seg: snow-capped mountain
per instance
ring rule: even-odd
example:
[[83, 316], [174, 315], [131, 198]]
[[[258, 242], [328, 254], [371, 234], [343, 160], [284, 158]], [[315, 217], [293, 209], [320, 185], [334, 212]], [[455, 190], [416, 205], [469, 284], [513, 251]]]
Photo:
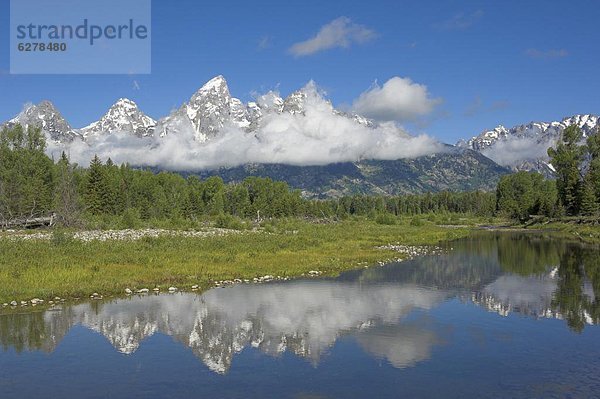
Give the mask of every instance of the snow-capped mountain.
[[192, 127], [197, 141], [204, 142], [219, 135], [222, 129], [229, 124], [247, 130], [252, 124], [252, 119], [258, 117], [249, 107], [238, 99], [231, 96], [225, 77], [219, 75], [205, 84], [192, 96], [190, 100], [168, 116], [158, 121], [156, 128], [156, 134], [160, 137], [170, 134], [176, 134], [182, 130]]
[[118, 132], [125, 132], [133, 134], [138, 137], [145, 137], [153, 134], [156, 121], [139, 110], [137, 104], [131, 100], [125, 98], [121, 98], [116, 102], [100, 120], [80, 129], [80, 133], [83, 138], [87, 138], [104, 134], [108, 134]]
[[36, 105], [32, 104], [26, 105], [21, 113], [3, 125], [10, 127], [15, 124], [19, 124], [26, 128], [30, 126], [42, 129], [51, 140], [62, 142], [70, 142], [80, 135], [74, 128], [72, 128], [62, 115], [50, 101], [45, 100]]
[[[7, 124], [19, 123], [39, 127], [45, 132], [49, 139], [57, 143], [67, 143], [78, 137], [85, 141], [101, 136], [118, 133], [130, 134], [140, 138], [152, 136], [158, 138], [173, 134], [192, 133], [196, 141], [205, 142], [219, 136], [229, 125], [248, 133], [256, 132], [260, 127], [265, 117], [270, 114], [278, 114], [305, 115], [305, 104], [308, 94], [318, 92], [314, 82], [310, 82], [307, 86], [292, 93], [284, 99], [278, 93], [271, 91], [258, 97], [253, 101], [245, 103], [231, 95], [227, 82], [223, 76], [219, 75], [206, 83], [185, 103], [178, 109], [157, 121], [142, 112], [134, 101], [126, 98], [119, 99], [100, 120], [80, 129], [73, 129], [51, 102], [45, 100], [39, 104], [27, 106], [21, 114], [11, 120]], [[371, 128], [378, 127], [375, 121], [359, 115], [336, 110], [328, 99], [326, 103], [332, 114], [346, 117], [361, 125]]]
[[493, 129], [485, 131], [478, 135], [466, 141], [462, 140], [458, 142], [457, 146], [478, 151], [502, 165], [510, 167], [515, 170], [536, 170], [547, 174], [552, 172], [552, 167], [549, 163], [549, 159], [546, 152], [549, 147], [555, 145], [565, 128], [572, 125], [576, 125], [580, 127], [585, 137], [595, 133], [598, 128], [598, 115], [583, 114], [565, 118], [561, 121], [545, 122], [533, 122], [508, 128], [500, 125]]

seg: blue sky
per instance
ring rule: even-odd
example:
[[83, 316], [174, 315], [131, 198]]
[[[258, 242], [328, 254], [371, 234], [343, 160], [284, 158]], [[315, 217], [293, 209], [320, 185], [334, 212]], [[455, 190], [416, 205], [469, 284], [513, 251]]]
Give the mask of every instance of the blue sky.
[[[600, 56], [598, 50], [600, 1], [551, 2], [547, 1], [355, 1], [331, 2], [306, 0], [302, 2], [268, 1], [241, 2], [177, 1], [152, 1], [152, 74], [145, 75], [9, 75], [9, 0], [0, 0], [0, 120], [6, 120], [18, 113], [24, 103], [51, 99], [74, 127], [81, 127], [98, 119], [119, 96], [134, 99], [144, 112], [155, 118], [163, 116], [186, 100], [206, 81], [218, 74], [226, 76], [232, 94], [244, 100], [252, 99], [252, 93], [277, 88], [283, 96], [313, 80], [325, 90], [335, 105], [349, 106], [377, 80], [381, 85], [393, 77], [407, 78], [426, 87], [427, 94], [435, 104], [414, 123], [405, 122], [413, 132], [425, 132], [445, 142], [454, 142], [501, 123], [508, 126], [533, 120], [553, 120], [574, 114], [600, 112], [600, 84], [597, 78]], [[294, 45], [315, 37], [321, 29], [343, 16], [350, 31], [346, 47], [334, 47], [299, 56], [290, 51]]]

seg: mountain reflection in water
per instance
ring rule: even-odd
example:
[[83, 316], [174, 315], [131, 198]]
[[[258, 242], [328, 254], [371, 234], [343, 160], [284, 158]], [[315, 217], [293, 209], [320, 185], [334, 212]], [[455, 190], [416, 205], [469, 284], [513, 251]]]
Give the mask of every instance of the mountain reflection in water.
[[586, 325], [598, 324], [600, 316], [600, 257], [597, 249], [529, 234], [487, 232], [447, 244], [448, 252], [442, 255], [428, 256], [397, 264], [348, 272], [336, 279], [300, 280], [282, 283], [245, 284], [223, 289], [212, 289], [202, 294], [151, 295], [101, 302], [85, 303], [42, 312], [0, 315], [0, 342], [5, 350], [52, 352], [73, 326], [80, 325], [101, 334], [122, 354], [133, 354], [145, 339], [157, 333], [168, 335], [189, 349], [211, 370], [220, 374], [228, 373], [236, 354], [249, 347], [256, 348], [268, 355], [277, 356], [284, 352], [292, 353], [316, 365], [341, 337], [352, 337], [365, 352], [378, 359], [384, 359], [395, 368], [407, 368], [430, 358], [435, 347], [444, 344], [446, 325], [427, 316], [427, 312], [452, 299], [475, 304], [504, 316], [516, 312], [529, 317], [564, 319], [573, 332], [582, 332]]

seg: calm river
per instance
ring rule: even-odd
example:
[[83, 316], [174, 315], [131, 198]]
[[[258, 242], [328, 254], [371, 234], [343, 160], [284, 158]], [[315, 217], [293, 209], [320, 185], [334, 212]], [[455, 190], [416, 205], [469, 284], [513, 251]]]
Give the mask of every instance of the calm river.
[[533, 234], [484, 232], [462, 240], [445, 244], [446, 252], [388, 265], [349, 272], [335, 279], [311, 279], [216, 288], [200, 294], [184, 293], [143, 296], [73, 305], [46, 311], [0, 315], [0, 398], [267, 398], [396, 398], [400, 397], [465, 398], [598, 397], [600, 393], [600, 268], [600, 250]]

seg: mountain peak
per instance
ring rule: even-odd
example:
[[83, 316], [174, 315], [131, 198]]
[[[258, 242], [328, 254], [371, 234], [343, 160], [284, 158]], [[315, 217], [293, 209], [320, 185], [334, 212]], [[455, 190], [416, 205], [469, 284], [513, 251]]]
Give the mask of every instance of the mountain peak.
[[39, 104], [35, 105], [31, 105], [39, 108], [56, 110], [56, 108], [54, 104], [49, 100], [42, 100]]
[[105, 115], [98, 121], [93, 123], [88, 126], [80, 129], [84, 137], [96, 136], [107, 133], [118, 132], [129, 132], [134, 134], [139, 137], [143, 137], [152, 135], [156, 121], [146, 115], [140, 110], [135, 102], [126, 98], [120, 98], [113, 104]]
[[26, 105], [21, 113], [7, 123], [10, 125], [18, 123], [26, 128], [29, 126], [39, 128], [54, 141], [72, 141], [77, 134], [71, 127], [51, 101], [44, 100], [37, 104], [30, 104]]
[[227, 82], [223, 75], [218, 75], [207, 82], [199, 89], [199, 93], [215, 92], [218, 93], [224, 92], [229, 93]]
[[136, 103], [134, 101], [127, 98], [119, 98], [113, 105], [112, 107], [134, 108], [138, 108]]

